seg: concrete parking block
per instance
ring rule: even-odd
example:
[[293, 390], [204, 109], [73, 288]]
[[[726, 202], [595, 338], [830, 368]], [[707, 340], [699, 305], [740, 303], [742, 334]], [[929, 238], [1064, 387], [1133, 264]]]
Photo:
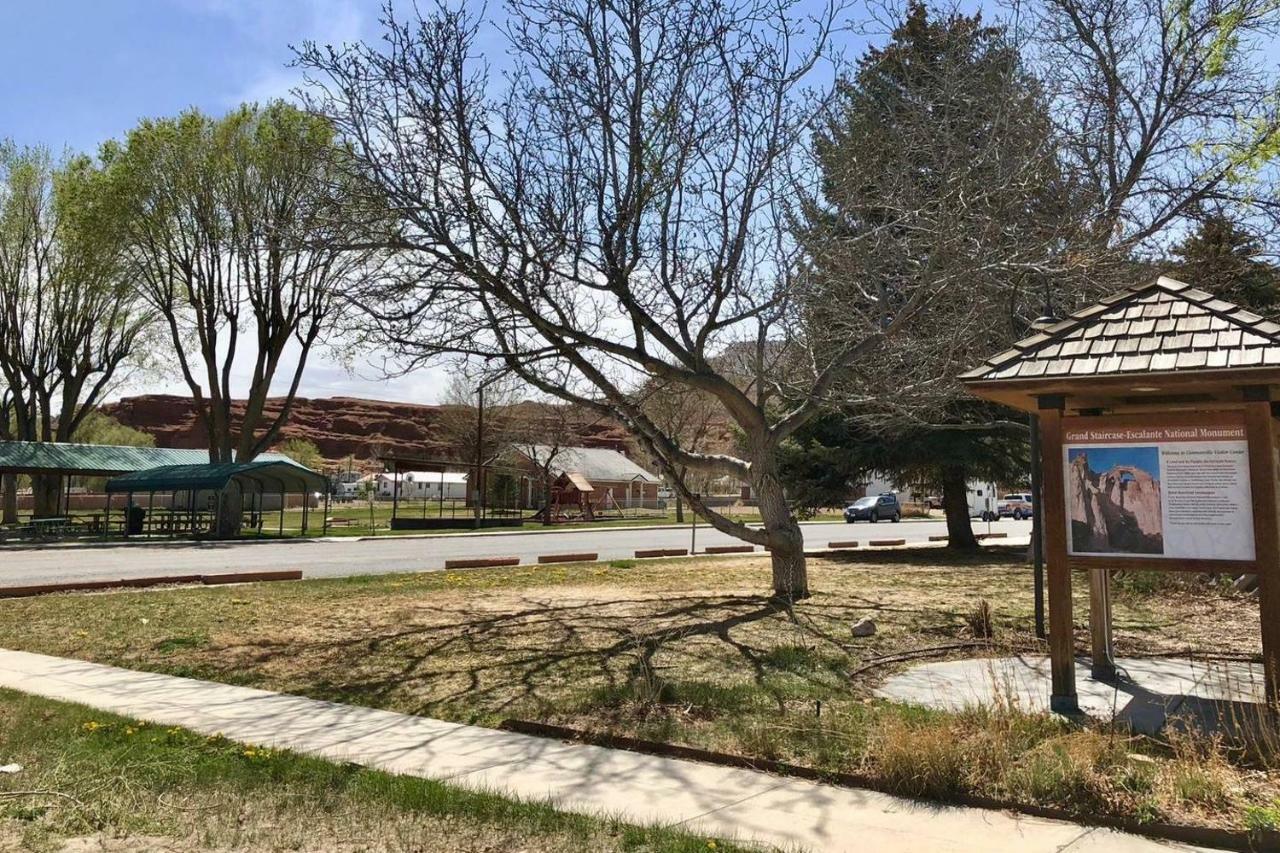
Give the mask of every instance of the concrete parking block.
[[503, 557], [492, 557], [449, 559], [444, 562], [444, 569], [480, 568], [489, 567], [510, 566], [519, 565], [520, 559], [516, 556], [507, 556]]
[[597, 552], [579, 552], [577, 553], [547, 554], [538, 556], [537, 561], [540, 564], [566, 563], [579, 562], [595, 562], [600, 558]]

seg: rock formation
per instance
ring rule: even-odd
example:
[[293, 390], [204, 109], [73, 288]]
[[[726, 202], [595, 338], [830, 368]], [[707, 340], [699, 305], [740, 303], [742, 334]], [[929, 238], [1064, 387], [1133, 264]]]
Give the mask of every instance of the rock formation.
[[1067, 475], [1067, 500], [1072, 548], [1075, 553], [1102, 552], [1158, 554], [1163, 552], [1161, 501], [1160, 483], [1149, 472], [1134, 466], [1117, 465], [1102, 474], [1090, 469], [1087, 454], [1081, 454], [1072, 460]]
[[[450, 446], [439, 418], [446, 407], [340, 397], [317, 399], [296, 398], [281, 439], [299, 438], [315, 443], [324, 458], [333, 463], [351, 456], [357, 467], [373, 469], [376, 456], [387, 454], [434, 459], [458, 457], [456, 449]], [[125, 398], [103, 407], [105, 412], [125, 424], [154, 436], [159, 447], [207, 448], [207, 434], [190, 398], [173, 395], [143, 395]], [[611, 448], [634, 456], [631, 438], [622, 426], [614, 422], [594, 420], [580, 424], [578, 441], [585, 446]], [[282, 399], [269, 399], [264, 412], [269, 419], [278, 413]], [[233, 401], [233, 423], [243, 415], [244, 401]], [[521, 403], [530, 407], [542, 404]]]

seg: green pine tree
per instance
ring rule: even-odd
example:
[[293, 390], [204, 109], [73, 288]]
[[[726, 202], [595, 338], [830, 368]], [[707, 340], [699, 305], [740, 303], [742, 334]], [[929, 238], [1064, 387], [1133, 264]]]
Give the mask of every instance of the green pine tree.
[[1270, 316], [1276, 313], [1280, 302], [1280, 269], [1265, 259], [1262, 241], [1223, 212], [1216, 212], [1202, 217], [1195, 231], [1191, 232], [1171, 251], [1176, 260], [1172, 273], [1181, 280], [1261, 314]]

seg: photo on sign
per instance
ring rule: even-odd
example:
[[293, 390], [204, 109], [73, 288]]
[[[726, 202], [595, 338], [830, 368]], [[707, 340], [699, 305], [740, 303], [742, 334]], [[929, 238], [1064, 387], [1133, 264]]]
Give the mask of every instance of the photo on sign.
[[1156, 446], [1124, 446], [1073, 447], [1068, 449], [1067, 506], [1070, 523], [1070, 552], [1075, 553], [1158, 555], [1165, 553], [1160, 472], [1160, 449]]

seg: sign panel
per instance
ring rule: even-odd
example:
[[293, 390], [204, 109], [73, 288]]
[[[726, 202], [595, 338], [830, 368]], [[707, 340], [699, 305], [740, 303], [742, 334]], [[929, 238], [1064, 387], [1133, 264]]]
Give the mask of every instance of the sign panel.
[[1246, 434], [1243, 416], [1205, 416], [1201, 418], [1149, 423], [1117, 418], [1064, 418], [1063, 442], [1069, 555], [1232, 560], [1254, 560], [1255, 548]]

